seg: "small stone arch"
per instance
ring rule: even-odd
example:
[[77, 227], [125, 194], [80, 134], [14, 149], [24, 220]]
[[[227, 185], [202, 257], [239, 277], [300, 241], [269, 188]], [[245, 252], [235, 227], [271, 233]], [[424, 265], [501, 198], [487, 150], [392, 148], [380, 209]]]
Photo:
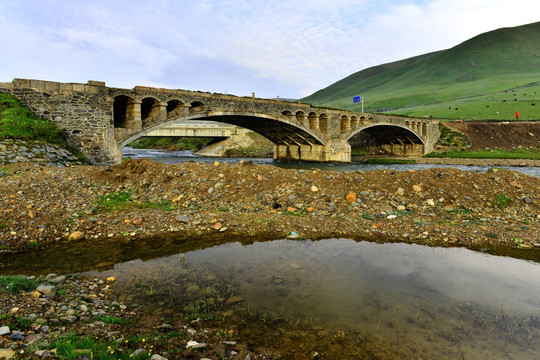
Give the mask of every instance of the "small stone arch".
[[133, 115], [133, 99], [126, 95], [120, 95], [115, 97], [114, 96], [113, 105], [113, 124], [114, 128], [126, 128]]
[[304, 112], [300, 110], [296, 112], [296, 119], [298, 123], [306, 127], [309, 127], [309, 124], [306, 116]]
[[167, 119], [169, 119], [182, 115], [182, 114], [184, 107], [184, 103], [181, 101], [176, 99], [172, 99], [167, 102], [166, 110], [167, 112]]
[[289, 123], [293, 122], [294, 116], [290, 110], [284, 110], [282, 113], [283, 116], [287, 119]]
[[321, 113], [319, 116], [319, 127], [322, 134], [326, 134], [328, 131], [328, 115], [324, 113]]
[[348, 116], [344, 115], [342, 115], [340, 121], [340, 128], [342, 133], [345, 133], [349, 131], [350, 129], [350, 120]]
[[191, 114], [196, 113], [203, 112], [204, 110], [204, 103], [203, 103], [199, 101], [193, 101], [190, 105], [189, 113]]
[[367, 124], [367, 120], [366, 117], [362, 115], [360, 118], [360, 124], [361, 126], [365, 126]]
[[149, 124], [154, 122], [157, 117], [159, 113], [160, 107], [160, 102], [158, 99], [151, 97], [147, 97], [142, 99], [141, 106], [141, 117], [143, 128]]
[[308, 115], [309, 128], [312, 130], [318, 130], [319, 128], [319, 118], [315, 112], [310, 112]]
[[351, 119], [351, 127], [354, 131], [355, 130], [359, 128], [359, 121], [357, 116], [356, 115], [352, 115], [350, 121]]

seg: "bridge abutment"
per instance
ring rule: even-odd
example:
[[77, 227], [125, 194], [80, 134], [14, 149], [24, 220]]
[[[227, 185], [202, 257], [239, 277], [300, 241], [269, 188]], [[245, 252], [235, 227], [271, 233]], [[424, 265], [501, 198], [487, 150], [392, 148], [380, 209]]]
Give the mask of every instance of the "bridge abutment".
[[324, 147], [323, 154], [323, 161], [330, 162], [351, 162], [351, 147], [347, 140], [341, 139], [331, 139], [326, 142]]
[[316, 144], [306, 145], [275, 145], [274, 150], [274, 158], [277, 160], [302, 161], [325, 162], [351, 162], [351, 148], [348, 142], [342, 139], [330, 139], [325, 146]]

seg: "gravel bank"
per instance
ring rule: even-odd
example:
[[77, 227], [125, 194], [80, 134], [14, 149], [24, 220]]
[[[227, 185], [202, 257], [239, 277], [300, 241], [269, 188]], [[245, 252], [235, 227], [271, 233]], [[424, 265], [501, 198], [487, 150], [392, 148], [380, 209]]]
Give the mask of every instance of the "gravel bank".
[[[540, 248], [539, 230], [540, 216], [540, 179], [520, 173], [508, 171], [476, 173], [447, 168], [412, 171], [332, 172], [328, 171], [284, 169], [247, 162], [239, 164], [215, 164], [191, 163], [171, 165], [144, 160], [128, 160], [117, 166], [105, 168], [89, 166], [62, 168], [23, 163], [5, 166], [2, 173], [0, 207], [0, 246], [7, 251], [54, 244], [58, 242], [109, 237], [147, 238], [155, 235], [171, 233], [203, 236], [209, 234], [267, 235], [278, 238], [293, 236], [316, 239], [331, 237], [367, 238], [382, 241], [397, 241], [433, 245], [460, 245], [472, 248], [503, 247]], [[112, 211], [105, 205], [128, 193], [129, 199]]]

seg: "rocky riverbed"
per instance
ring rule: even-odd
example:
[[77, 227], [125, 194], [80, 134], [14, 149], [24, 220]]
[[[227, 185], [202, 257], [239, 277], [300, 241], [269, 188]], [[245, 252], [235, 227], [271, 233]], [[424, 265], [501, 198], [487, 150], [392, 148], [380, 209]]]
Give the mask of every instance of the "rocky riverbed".
[[[145, 160], [126, 160], [121, 165], [108, 167], [84, 166], [62, 167], [25, 162], [5, 165], [0, 170], [0, 247], [4, 253], [33, 248], [45, 248], [59, 243], [89, 242], [105, 238], [120, 241], [151, 241], [152, 237], [168, 234], [190, 238], [211, 237], [217, 240], [231, 236], [316, 239], [337, 237], [422, 244], [436, 246], [459, 246], [487, 250], [512, 250], [536, 253], [540, 247], [540, 178], [494, 168], [487, 173], [476, 173], [449, 168], [414, 171], [331, 172], [316, 169], [308, 170], [284, 169], [245, 162], [238, 164], [206, 164], [193, 162], [171, 165]], [[114, 291], [114, 279], [69, 277], [65, 278], [51, 275], [43, 288], [2, 295], [0, 310], [2, 314], [2, 357], [55, 357], [53, 345], [36, 353], [35, 343], [50, 342], [67, 333], [91, 335], [100, 341], [113, 341], [124, 354], [142, 350], [148, 359], [151, 343], [155, 358], [218, 358], [218, 352], [226, 359], [292, 358], [277, 349], [249, 349], [227, 334], [227, 329], [208, 329], [202, 324], [180, 319], [168, 324], [161, 315], [145, 314], [144, 309], [122, 303]], [[302, 358], [318, 358], [318, 354], [303, 348]], [[136, 345], [125, 345], [128, 334], [139, 338]], [[313, 328], [301, 333], [307, 336], [312, 332], [325, 331]], [[157, 340], [142, 341], [150, 333]], [[337, 346], [334, 338], [327, 347]], [[155, 334], [168, 334], [165, 340]], [[80, 359], [89, 358], [87, 354], [81, 353]], [[203, 343], [200, 350], [192, 348]]]
[[4, 251], [44, 246], [60, 242], [122, 237], [134, 239], [169, 233], [203, 236], [209, 234], [266, 235], [277, 238], [290, 237], [318, 238], [344, 237], [438, 245], [459, 245], [474, 248], [495, 247], [532, 248], [540, 246], [538, 225], [540, 221], [540, 179], [520, 173], [494, 169], [487, 173], [474, 173], [451, 168], [414, 171], [332, 172], [315, 169], [311, 170], [284, 169], [245, 162], [238, 165], [191, 163], [170, 165], [144, 160], [128, 160], [117, 166], [107, 167], [79, 166], [67, 168], [41, 166], [34, 163], [21, 163], [3, 167], [0, 187], [0, 206], [3, 210], [0, 216], [0, 245]]

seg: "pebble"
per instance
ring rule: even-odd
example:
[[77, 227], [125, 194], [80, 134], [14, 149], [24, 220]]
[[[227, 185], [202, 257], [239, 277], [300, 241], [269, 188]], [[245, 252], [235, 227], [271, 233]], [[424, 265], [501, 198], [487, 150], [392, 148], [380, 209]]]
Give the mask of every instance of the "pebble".
[[51, 281], [49, 282], [56, 284], [60, 284], [64, 282], [65, 282], [66, 278], [65, 274], [60, 276], [58, 276], [48, 280]]
[[206, 347], [208, 345], [205, 343], [198, 343], [197, 341], [191, 340], [189, 342], [188, 340], [186, 347], [189, 348], [194, 349], [198, 349]]
[[18, 341], [22, 341], [24, 337], [23, 336], [21, 332], [16, 331], [12, 333], [11, 332], [10, 338], [11, 340]]
[[0, 327], [0, 336], [10, 334], [10, 328], [7, 326], [4, 326]]
[[187, 216], [183, 215], [177, 215], [175, 218], [176, 221], [180, 222], [187, 223], [189, 222], [189, 218]]
[[167, 360], [167, 359], [161, 356], [162, 355], [155, 354], [151, 356], [150, 360]]
[[36, 289], [36, 291], [44, 295], [44, 296], [51, 297], [55, 295], [56, 293], [56, 287], [53, 285], [39, 285]]

